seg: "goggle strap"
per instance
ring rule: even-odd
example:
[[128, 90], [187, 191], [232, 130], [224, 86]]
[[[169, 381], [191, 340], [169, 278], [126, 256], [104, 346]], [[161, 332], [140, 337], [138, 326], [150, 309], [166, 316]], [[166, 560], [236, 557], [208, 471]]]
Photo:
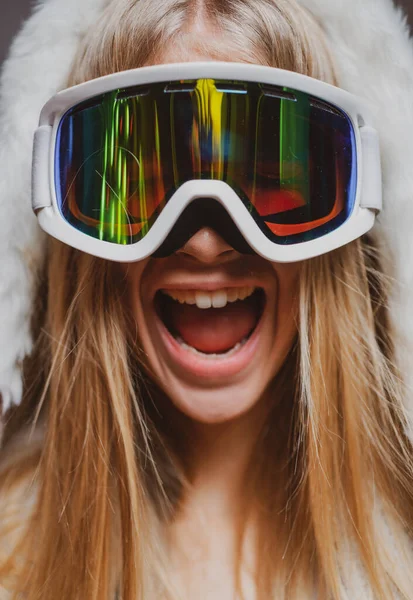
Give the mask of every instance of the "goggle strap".
[[382, 182], [380, 162], [380, 149], [378, 133], [374, 128], [367, 126], [363, 126], [360, 129], [362, 151], [363, 187], [362, 185], [360, 207], [374, 210], [378, 212], [382, 211]]
[[48, 164], [52, 126], [45, 125], [40, 127], [35, 131], [34, 138], [33, 152], [32, 173], [32, 209], [35, 212], [42, 208], [51, 206], [50, 188], [48, 179], [49, 171]]

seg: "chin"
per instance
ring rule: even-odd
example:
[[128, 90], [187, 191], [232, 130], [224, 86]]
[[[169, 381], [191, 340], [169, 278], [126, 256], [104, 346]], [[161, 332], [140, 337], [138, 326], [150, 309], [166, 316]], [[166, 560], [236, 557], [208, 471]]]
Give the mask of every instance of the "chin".
[[257, 389], [250, 389], [244, 385], [240, 386], [231, 385], [227, 387], [222, 387], [218, 389], [192, 389], [188, 388], [185, 390], [169, 390], [168, 395], [169, 399], [178, 410], [194, 421], [204, 424], [221, 424], [238, 419], [254, 408], [259, 402], [263, 394], [259, 393]]

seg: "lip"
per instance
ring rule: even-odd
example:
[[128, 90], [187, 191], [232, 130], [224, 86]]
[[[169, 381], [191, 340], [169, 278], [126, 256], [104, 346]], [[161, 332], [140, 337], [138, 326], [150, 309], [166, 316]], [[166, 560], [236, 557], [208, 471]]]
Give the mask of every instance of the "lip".
[[[261, 316], [252, 334], [239, 350], [227, 358], [220, 358], [216, 359], [199, 356], [184, 348], [173, 336], [166, 327], [154, 309], [155, 324], [160, 336], [165, 349], [169, 357], [180, 371], [187, 375], [190, 374], [195, 377], [203, 379], [213, 380], [226, 378], [236, 376], [251, 365], [258, 348], [260, 337], [262, 331], [266, 320], [267, 306], [267, 294], [266, 297], [266, 302]], [[187, 290], [194, 289], [199, 289], [211, 291], [225, 287], [241, 287], [239, 284], [206, 286], [205, 281], [202, 287], [183, 285], [179, 287], [165, 286], [160, 289], [183, 289]], [[243, 287], [250, 284], [243, 282]]]

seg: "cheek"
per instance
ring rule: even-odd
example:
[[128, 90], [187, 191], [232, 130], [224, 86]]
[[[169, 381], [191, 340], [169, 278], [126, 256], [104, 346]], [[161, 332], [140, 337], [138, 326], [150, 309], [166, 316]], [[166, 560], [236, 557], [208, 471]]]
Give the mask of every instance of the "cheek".
[[272, 375], [275, 376], [281, 367], [291, 348], [298, 331], [299, 299], [299, 283], [300, 263], [292, 264], [274, 264], [273, 267], [277, 275], [278, 284], [277, 289], [277, 296], [273, 314], [275, 322], [275, 330], [276, 334], [272, 344], [272, 351], [270, 359], [274, 367]]
[[292, 322], [296, 328], [296, 322], [298, 315], [299, 278], [302, 265], [302, 261], [297, 263], [281, 264], [274, 264], [273, 267], [277, 275], [278, 283], [277, 314], [278, 325], [282, 328], [284, 320], [291, 324]]
[[119, 267], [125, 278], [128, 282], [128, 284], [131, 290], [139, 289], [143, 273], [150, 259], [145, 260], [139, 261], [132, 263], [120, 263]]
[[140, 293], [143, 275], [146, 267], [150, 259], [145, 260], [132, 263], [126, 263], [120, 264], [120, 268], [127, 283], [127, 310], [138, 327], [138, 331], [141, 324], [143, 312], [141, 294]]

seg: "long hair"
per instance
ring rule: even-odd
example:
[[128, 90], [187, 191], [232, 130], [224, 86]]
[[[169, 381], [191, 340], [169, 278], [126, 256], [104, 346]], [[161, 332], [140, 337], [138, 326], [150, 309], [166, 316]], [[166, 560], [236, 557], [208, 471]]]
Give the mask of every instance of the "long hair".
[[[83, 599], [94, 600], [177, 600], [181, 595], [168, 570], [169, 530], [190, 486], [185, 458], [190, 442], [188, 420], [176, 411], [146, 373], [137, 340], [138, 336], [127, 309], [127, 281], [116, 264], [91, 257], [50, 239], [45, 271], [39, 284], [35, 350], [24, 366], [24, 402], [10, 414], [5, 430], [0, 469], [0, 589], [12, 590], [15, 599], [20, 591], [27, 600]], [[413, 598], [413, 457], [412, 442], [407, 438], [402, 384], [393, 359], [395, 341], [387, 311], [388, 285], [382, 272], [380, 256], [368, 236], [324, 256], [304, 262], [300, 269], [299, 296], [298, 337], [273, 385], [273, 406], [253, 450], [245, 477], [245, 494], [240, 510], [235, 578], [241, 599], [245, 532], [251, 518], [256, 525], [256, 565], [253, 571], [259, 600], [302, 600], [316, 591], [318, 600], [339, 600], [346, 594], [353, 598], [361, 590], [348, 587], [358, 580], [366, 599]], [[245, 61], [293, 70], [337, 85], [333, 63], [321, 27], [293, 0], [138, 0], [112, 0], [104, 15], [86, 37], [75, 60], [69, 85], [121, 70], [162, 62], [164, 53], [172, 47], [184, 52], [188, 42], [213, 58]], [[195, 19], [202, 18], [218, 35], [190, 37]]]

